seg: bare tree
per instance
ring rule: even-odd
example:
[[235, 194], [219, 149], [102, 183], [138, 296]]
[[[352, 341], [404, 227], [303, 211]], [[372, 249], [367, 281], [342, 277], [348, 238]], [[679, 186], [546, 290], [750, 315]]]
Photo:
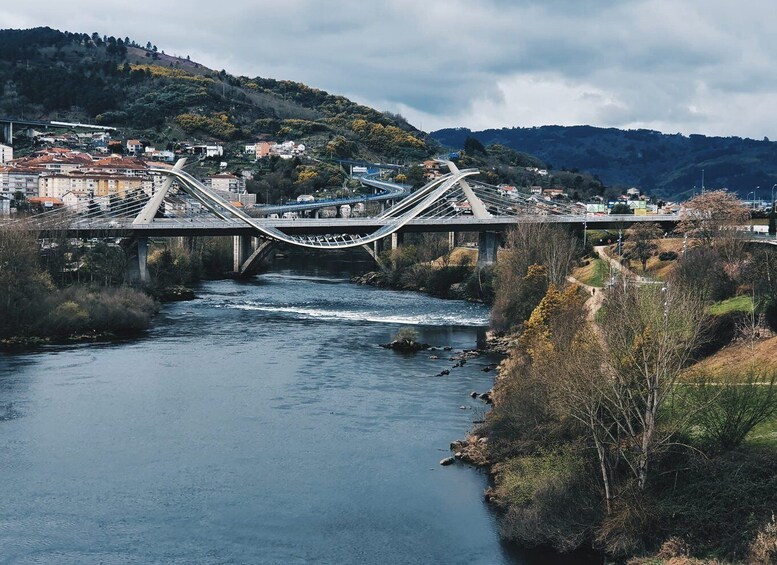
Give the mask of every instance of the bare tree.
[[658, 224], [652, 223], [638, 223], [628, 230], [627, 234], [629, 238], [627, 245], [627, 253], [632, 257], [640, 261], [643, 272], [645, 272], [648, 260], [657, 253], [658, 246], [655, 240], [659, 238], [662, 232]]
[[533, 224], [527, 223], [518, 225], [506, 234], [506, 251], [501, 254], [497, 265], [496, 294], [492, 315], [492, 324], [494, 328], [500, 330], [515, 326], [526, 320], [533, 309], [545, 293], [550, 283], [561, 289], [565, 286], [567, 277], [577, 255], [578, 242], [575, 237], [562, 227], [551, 224]]
[[547, 272], [549, 283], [554, 284], [558, 287], [563, 287], [567, 276], [576, 256], [578, 243], [576, 239], [565, 228], [552, 224], [545, 224], [527, 223], [518, 225], [507, 233], [507, 267], [524, 277], [530, 265], [537, 264], [544, 266]]
[[704, 337], [704, 311], [702, 302], [695, 294], [681, 289], [659, 288], [655, 286], [640, 287], [624, 285], [613, 290], [607, 297], [603, 311], [602, 334], [605, 348], [604, 369], [608, 377], [599, 382], [599, 392], [611, 448], [619, 452], [622, 460], [631, 471], [641, 490], [645, 489], [649, 476], [651, 461], [669, 442], [675, 430], [660, 421], [661, 411], [681, 373], [692, 362], [692, 354]]
[[727, 264], [735, 272], [742, 261], [746, 234], [741, 228], [747, 221], [749, 217], [749, 212], [743, 203], [735, 195], [723, 190], [707, 192], [697, 196], [686, 202], [680, 221], [677, 226], [676, 231], [699, 241], [703, 245], [715, 248]]

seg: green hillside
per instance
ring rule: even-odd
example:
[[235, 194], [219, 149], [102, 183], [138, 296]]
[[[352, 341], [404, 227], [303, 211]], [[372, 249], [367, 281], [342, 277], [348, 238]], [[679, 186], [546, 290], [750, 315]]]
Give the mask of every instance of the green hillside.
[[436, 144], [400, 117], [375, 110], [296, 82], [233, 76], [224, 71], [215, 71], [190, 60], [167, 55], [149, 43], [142, 45], [131, 39], [63, 32], [44, 27], [26, 30], [0, 30], [0, 80], [4, 86], [4, 94], [0, 100], [0, 115], [92, 122], [119, 127], [125, 136], [135, 136], [162, 145], [189, 138], [234, 142], [270, 138], [291, 139], [306, 142], [322, 155], [345, 158], [357, 156], [364, 159], [417, 160], [431, 155]]

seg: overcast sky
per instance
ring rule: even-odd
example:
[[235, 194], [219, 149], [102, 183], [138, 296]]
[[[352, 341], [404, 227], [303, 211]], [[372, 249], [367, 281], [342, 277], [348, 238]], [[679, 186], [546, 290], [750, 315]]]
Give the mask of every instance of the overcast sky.
[[777, 39], [774, 0], [340, 0], [169, 0], [160, 2], [100, 0], [5, 1], [0, 9], [0, 27], [24, 28], [45, 25], [62, 30], [129, 37], [144, 45], [148, 40], [169, 54], [187, 55], [205, 65], [234, 74], [300, 81], [380, 109], [400, 113], [424, 130], [461, 126], [473, 129], [554, 124], [656, 129], [664, 132], [777, 138]]

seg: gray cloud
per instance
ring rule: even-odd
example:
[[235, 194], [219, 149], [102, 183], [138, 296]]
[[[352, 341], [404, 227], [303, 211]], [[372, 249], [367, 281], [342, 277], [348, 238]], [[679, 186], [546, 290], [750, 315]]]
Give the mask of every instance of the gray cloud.
[[674, 132], [774, 137], [777, 117], [771, 103], [777, 96], [777, 38], [770, 32], [771, 1], [753, 0], [744, 6], [724, 0], [646, 0], [581, 2], [577, 0], [488, 0], [481, 2], [458, 0], [393, 0], [382, 2], [299, 0], [168, 1], [164, 9], [99, 0], [81, 0], [77, 6], [57, 0], [41, 0], [0, 9], [0, 19], [5, 27], [49, 26], [71, 31], [96, 32], [151, 42], [170, 53], [189, 55], [207, 65], [239, 74], [296, 80], [388, 110], [401, 111], [427, 129], [446, 126], [493, 127], [550, 123], [653, 128]]

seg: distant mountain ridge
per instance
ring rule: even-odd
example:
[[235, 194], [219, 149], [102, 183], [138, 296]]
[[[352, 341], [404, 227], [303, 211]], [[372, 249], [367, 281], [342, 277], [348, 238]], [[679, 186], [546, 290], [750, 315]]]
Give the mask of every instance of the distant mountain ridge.
[[761, 141], [736, 137], [710, 137], [699, 135], [666, 134], [650, 130], [625, 130], [587, 126], [544, 126], [529, 128], [508, 128], [473, 131], [466, 128], [441, 129], [430, 134], [434, 139], [449, 147], [460, 148], [469, 136], [486, 145], [501, 144], [514, 150], [534, 154], [556, 169], [585, 170], [595, 174], [607, 185], [637, 186], [649, 192], [669, 198], [688, 197], [702, 188], [702, 169], [706, 188], [728, 188], [745, 198], [750, 191], [757, 191], [760, 198], [770, 199], [771, 188], [777, 181], [777, 143], [765, 139]]

